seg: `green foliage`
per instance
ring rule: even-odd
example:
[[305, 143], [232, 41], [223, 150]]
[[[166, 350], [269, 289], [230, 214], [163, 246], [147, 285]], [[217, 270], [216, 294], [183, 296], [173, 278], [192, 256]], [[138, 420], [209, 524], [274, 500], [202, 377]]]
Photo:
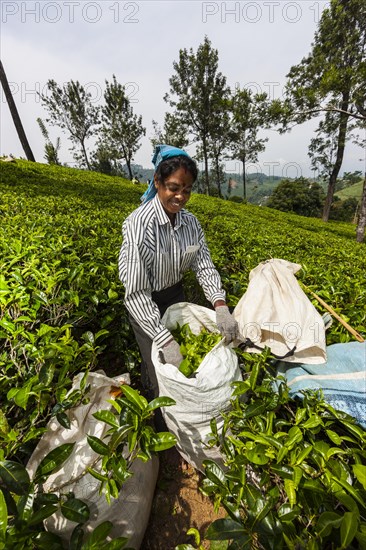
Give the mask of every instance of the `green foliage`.
[[[323, 120], [320, 121], [318, 127], [315, 131], [315, 136], [311, 139], [308, 151], [309, 156], [311, 159], [311, 165], [312, 169], [317, 171], [320, 177], [330, 177], [333, 171], [337, 158], [337, 154], [340, 148], [339, 135], [340, 117], [338, 113], [331, 112], [327, 112]], [[352, 123], [348, 123], [344, 131], [344, 140], [349, 139], [353, 127]]]
[[0, 548], [15, 550], [27, 550], [31, 548], [45, 549], [50, 546], [56, 550], [64, 548], [59, 536], [43, 531], [43, 521], [60, 509], [65, 517], [80, 524], [88, 520], [90, 512], [88, 508], [83, 502], [71, 495], [58, 495], [54, 493], [46, 493], [42, 491], [41, 483], [52, 473], [56, 472], [67, 458], [72, 450], [73, 444], [67, 444], [53, 449], [41, 462], [33, 480], [30, 479], [27, 471], [23, 465], [13, 461], [5, 460], [0, 461], [0, 479], [1, 483], [0, 496], [0, 516], [2, 520], [2, 529], [0, 537]]
[[340, 107], [340, 100], [344, 93], [348, 93], [347, 110], [352, 115], [357, 113], [359, 107], [365, 100], [364, 80], [365, 62], [366, 7], [363, 0], [350, 0], [346, 3], [342, 0], [331, 0], [330, 4], [323, 11], [312, 45], [312, 50], [299, 64], [292, 67], [288, 75], [287, 96], [295, 106], [295, 110], [292, 114], [298, 123], [316, 115], [316, 109], [336, 112]]
[[154, 137], [150, 140], [154, 148], [160, 144], [168, 144], [179, 148], [183, 148], [189, 145], [189, 141], [187, 135], [187, 126], [183, 117], [178, 115], [167, 112], [164, 118], [164, 124], [162, 130], [159, 126], [157, 122], [153, 120], [152, 123], [154, 130]]
[[[354, 242], [355, 229], [354, 225], [337, 222], [325, 222], [267, 208], [250, 205], [237, 205], [230, 202], [198, 195], [193, 195], [188, 204], [190, 210], [197, 215], [203, 227], [212, 257], [221, 275], [229, 305], [235, 306], [247, 287], [250, 270], [268, 258], [282, 258], [302, 265], [299, 277], [307, 286], [321, 297], [361, 334], [366, 335], [366, 251], [363, 246]], [[351, 340], [350, 334], [338, 323], [334, 323], [327, 333], [327, 343], [344, 342]], [[199, 292], [193, 278], [188, 273], [186, 288], [188, 301], [194, 301], [206, 304]], [[309, 297], [318, 309], [318, 303], [310, 295]]]
[[[54, 488], [51, 493], [44, 491], [43, 485], [49, 476], [57, 471], [70, 456], [75, 443], [66, 443], [51, 450], [40, 462], [32, 480], [23, 465], [15, 461], [0, 459], [0, 548], [19, 550], [31, 548], [46, 548], [46, 544], [52, 544], [52, 548], [63, 548], [59, 536], [46, 534], [41, 523], [59, 509], [65, 518], [78, 524], [71, 538], [71, 547], [83, 550], [97, 547], [107, 536], [112, 526], [109, 522], [101, 524], [95, 528], [92, 535], [82, 544], [85, 537], [81, 526], [89, 519], [90, 511], [87, 505], [71, 493], [63, 495], [60, 489]], [[146, 461], [152, 457], [152, 453], [167, 449], [177, 444], [174, 434], [162, 432], [156, 433], [151, 424], [154, 411], [160, 407], [174, 405], [174, 401], [167, 397], [160, 397], [148, 403], [146, 399], [135, 390], [128, 386], [122, 386], [118, 393], [123, 395], [111, 401], [114, 411], [100, 410], [93, 414], [96, 420], [104, 422], [110, 427], [104, 441], [97, 437], [87, 435], [88, 444], [99, 457], [93, 464], [93, 468], [86, 468], [81, 475], [90, 474], [101, 482], [100, 492], [104, 493], [107, 501], [118, 497], [125, 481], [131, 477], [130, 469], [136, 458]], [[127, 539], [114, 539], [112, 548], [124, 548]], [[89, 389], [86, 385], [86, 396]]]
[[342, 187], [338, 192], [337, 190], [336, 194], [341, 200], [344, 200], [348, 198], [355, 198], [359, 200], [360, 200], [362, 196], [363, 186], [363, 179], [360, 179], [358, 182], [348, 186], [344, 186], [342, 179], [341, 182]]
[[[335, 200], [331, 208], [330, 215], [330, 219], [349, 222], [354, 222], [358, 208], [359, 202], [355, 197], [350, 197], [343, 201], [339, 200]], [[335, 199], [339, 198], [336, 195]]]
[[155, 410], [159, 408], [174, 405], [175, 401], [167, 397], [160, 397], [153, 400], [149, 403], [139, 392], [128, 386], [121, 386], [122, 395], [111, 402], [115, 410], [115, 414], [108, 410], [95, 412], [93, 416], [98, 420], [107, 423], [110, 427], [107, 434], [108, 438], [106, 442], [95, 436], [87, 436], [89, 445], [101, 457], [101, 463], [98, 467], [88, 468], [88, 472], [94, 477], [101, 482], [100, 491], [104, 493], [109, 502], [111, 498], [117, 498], [123, 484], [131, 476], [130, 467], [137, 457], [145, 462], [152, 458], [152, 453], [168, 449], [176, 444], [176, 437], [169, 432], [162, 432], [156, 433], [151, 423]]
[[248, 163], [253, 163], [257, 162], [259, 153], [265, 151], [265, 144], [268, 138], [263, 139], [259, 139], [257, 135], [260, 128], [268, 127], [269, 123], [267, 94], [259, 94], [253, 95], [251, 91], [245, 89], [241, 90], [237, 88], [232, 98], [232, 109], [233, 113], [230, 145], [232, 152], [232, 158], [240, 160], [243, 165], [243, 198], [247, 199], [246, 186], [246, 171]]
[[320, 185], [314, 182], [311, 182], [305, 178], [298, 178], [294, 180], [283, 180], [275, 189], [267, 202], [268, 207], [273, 208], [287, 212], [288, 211], [304, 216], [313, 217], [319, 216], [323, 205], [324, 198], [324, 194]]
[[[7, 540], [6, 548], [58, 548], [51, 535], [40, 531], [43, 518], [61, 503], [38, 496], [23, 467], [42, 434], [51, 415], [56, 415], [61, 425], [68, 426], [68, 410], [87, 399], [87, 372], [102, 368], [110, 377], [129, 370], [137, 383], [140, 357], [123, 302], [123, 288], [118, 278], [117, 259], [121, 241], [121, 225], [126, 216], [139, 205], [139, 198], [146, 187], [98, 173], [21, 161], [14, 163], [1, 163], [0, 292], [0, 443], [0, 460], [8, 465], [1, 471], [9, 483], [13, 483], [11, 492], [2, 483], [0, 497], [0, 547], [6, 530], [18, 538], [12, 547]], [[330, 305], [361, 334], [366, 335], [366, 252], [364, 246], [354, 242], [355, 227], [350, 224], [337, 222], [328, 223], [270, 209], [193, 194], [187, 206], [201, 221], [212, 257], [222, 277], [229, 305], [234, 307], [247, 288], [250, 270], [269, 257], [282, 258], [303, 265], [299, 278]], [[153, 410], [157, 403], [145, 405], [144, 397], [124, 394], [117, 403], [126, 409], [127, 422], [137, 423], [145, 455], [172, 443], [158, 438], [149, 429], [147, 412]], [[187, 300], [206, 305], [205, 299], [192, 274], [187, 273], [185, 283]], [[100, 475], [109, 476], [116, 456], [109, 440], [91, 441], [101, 452], [101, 464], [107, 455], [112, 461]], [[334, 322], [327, 334], [327, 343], [350, 341], [351, 336], [341, 324]], [[357, 462], [346, 464], [359, 492], [364, 482], [363, 458]], [[22, 515], [35, 517], [32, 524], [16, 523], [27, 531], [29, 538], [24, 540], [8, 518], [16, 516], [18, 507]], [[86, 373], [81, 390], [67, 395], [74, 375], [80, 372]], [[333, 530], [351, 535], [354, 524], [346, 514], [343, 526]], [[114, 415], [109, 426], [114, 433], [122, 426], [122, 418]], [[53, 456], [43, 464], [45, 474], [58, 457]], [[131, 451], [136, 457], [131, 432], [127, 430], [126, 437], [131, 439]], [[357, 521], [357, 537], [362, 532], [361, 517]], [[357, 448], [357, 433], [352, 441], [344, 440]], [[253, 391], [256, 375], [250, 376]], [[347, 485], [344, 491], [354, 499]], [[294, 494], [286, 481], [288, 493]], [[343, 419], [340, 437], [345, 429]], [[328, 431], [336, 431], [330, 423]], [[112, 499], [114, 487], [109, 488]], [[331, 415], [329, 422], [337, 422]]]
[[[231, 104], [230, 91], [227, 87], [221, 90], [219, 99], [215, 98], [215, 110], [210, 116], [210, 129], [207, 144], [208, 146], [207, 155], [211, 162], [211, 175], [214, 174], [214, 187], [217, 188], [218, 196], [222, 198], [222, 186], [225, 180], [224, 167], [221, 159], [227, 157], [227, 152], [230, 144], [231, 112]], [[198, 147], [196, 155], [198, 160], [205, 159], [205, 151], [202, 143], [202, 147]], [[211, 187], [211, 182], [209, 177], [210, 184], [209, 187], [210, 193], [212, 196]]]
[[106, 146], [104, 142], [99, 142], [95, 151], [93, 151], [91, 159], [91, 169], [98, 172], [112, 176], [118, 176], [126, 178], [127, 176], [122, 167], [122, 163], [117, 160], [112, 158], [113, 154], [108, 146]]
[[[283, 104], [282, 118], [287, 129], [294, 123], [301, 123], [312, 118], [322, 112], [326, 113], [325, 119], [320, 123], [317, 137], [312, 140], [310, 151], [314, 162], [322, 167], [322, 171], [330, 175], [327, 196], [324, 206], [323, 217], [324, 221], [328, 220], [337, 178], [342, 165], [348, 132], [353, 127], [363, 128], [365, 123], [365, 73], [366, 55], [365, 51], [366, 29], [366, 5], [364, 0], [331, 0], [330, 5], [324, 9], [314, 39], [311, 51], [299, 64], [292, 67], [289, 72], [285, 93], [286, 98]], [[276, 100], [279, 112], [281, 112], [280, 102]]]
[[[50, 414], [56, 414], [59, 421], [64, 423], [66, 410], [83, 399], [83, 393], [65, 398], [73, 376], [79, 372], [103, 367], [111, 375], [134, 369], [140, 358], [123, 305], [123, 290], [118, 280], [116, 261], [121, 240], [120, 229], [123, 218], [134, 208], [139, 193], [136, 187], [126, 186], [122, 192], [121, 181], [69, 169], [19, 163], [13, 166], [3, 166], [2, 206], [0, 300], [1, 309], [0, 330], [0, 393], [7, 398], [2, 403], [0, 422], [1, 453], [8, 458], [18, 454], [28, 456], [37, 440], [43, 432], [43, 427]], [[82, 181], [84, 185], [75, 194], [75, 190]], [[109, 207], [109, 200], [114, 200], [113, 206]]]
[[222, 338], [221, 334], [209, 331], [203, 328], [198, 334], [194, 334], [187, 323], [182, 326], [178, 324], [176, 328], [170, 331], [174, 338], [180, 345], [180, 351], [183, 357], [183, 361], [179, 364], [179, 370], [187, 377], [192, 376], [199, 367], [204, 358]]
[[221, 445], [227, 467], [225, 471], [212, 461], [205, 461], [204, 493], [214, 497], [217, 506], [222, 505], [228, 514], [227, 518], [214, 521], [207, 530], [206, 537], [210, 540], [236, 541], [231, 548], [264, 549], [321, 549], [342, 548], [355, 549], [363, 547], [366, 530], [366, 431], [359, 427], [347, 414], [336, 411], [323, 400], [320, 393], [305, 392], [303, 401], [290, 398], [285, 384], [280, 380], [274, 379], [272, 362], [269, 352], [258, 355], [241, 353], [244, 382], [236, 382], [231, 411], [225, 414], [223, 433], [218, 435], [214, 421], [212, 425], [215, 443]]
[[229, 201], [236, 203], [241, 204], [245, 202], [243, 198], [240, 197], [235, 195], [236, 196], [232, 196], [227, 200], [231, 200]]
[[229, 90], [226, 84], [226, 78], [218, 69], [218, 51], [213, 48], [210, 41], [206, 36], [203, 43], [199, 45], [196, 54], [192, 48], [188, 51], [184, 49], [179, 51], [179, 61], [172, 64], [175, 72], [169, 80], [170, 88], [170, 95], [166, 94], [164, 99], [171, 107], [175, 108], [177, 116], [184, 121], [188, 130], [198, 142], [205, 165], [205, 192], [209, 194], [208, 167], [209, 139], [217, 137], [219, 132], [218, 128], [222, 129], [223, 113], [223, 106], [228, 96]]
[[347, 172], [345, 171], [342, 178], [337, 182], [337, 190], [340, 190], [345, 188], [349, 188], [353, 186], [358, 183], [362, 183], [362, 172], [360, 171]]
[[49, 137], [49, 133], [42, 119], [37, 117], [37, 122], [40, 128], [41, 132], [43, 136], [46, 141], [45, 146], [45, 158], [49, 164], [54, 164], [59, 165], [61, 164], [59, 160], [58, 153], [61, 145], [60, 138], [57, 138], [55, 146], [51, 141]]
[[78, 81], [71, 80], [61, 87], [52, 79], [47, 81], [48, 94], [41, 94], [42, 105], [47, 109], [49, 117], [45, 120], [53, 125], [57, 125], [68, 132], [73, 143], [80, 147], [80, 152], [74, 152], [75, 159], [80, 162], [82, 166], [90, 167], [86, 146], [87, 139], [92, 136], [95, 130], [95, 126], [98, 125], [99, 108], [93, 105], [91, 100], [91, 96]]
[[142, 136], [145, 135], [145, 129], [142, 125], [142, 117], [133, 113], [133, 109], [127, 94], [125, 87], [117, 82], [115, 75], [113, 75], [113, 80], [110, 84], [107, 80], [104, 95], [105, 103], [102, 108], [102, 124], [99, 148], [107, 149], [109, 156], [109, 160], [119, 160], [124, 159], [126, 163], [130, 179], [132, 179], [131, 163], [134, 155], [141, 145], [139, 142]]

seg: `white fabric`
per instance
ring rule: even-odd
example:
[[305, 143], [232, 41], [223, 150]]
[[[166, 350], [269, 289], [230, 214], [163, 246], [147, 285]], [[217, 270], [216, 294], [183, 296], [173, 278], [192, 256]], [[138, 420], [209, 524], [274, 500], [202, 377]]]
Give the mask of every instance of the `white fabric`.
[[[41, 460], [53, 449], [62, 444], [75, 442], [72, 453], [57, 472], [49, 476], [43, 486], [43, 491], [66, 494], [72, 491], [77, 499], [82, 499], [90, 508], [90, 518], [83, 526], [84, 530], [89, 533], [99, 524], [108, 520], [114, 524], [109, 536], [109, 540], [122, 536], [129, 538], [128, 547], [139, 549], [147, 526], [158, 472], [158, 457], [145, 463], [138, 459], [133, 462], [131, 469], [133, 476], [125, 482], [117, 499], [112, 499], [109, 505], [104, 495], [99, 495], [100, 482], [89, 474], [81, 475], [89, 466], [98, 471], [98, 466], [94, 464], [97, 454], [89, 446], [86, 436], [92, 435], [102, 439], [110, 427], [106, 423], [96, 420], [92, 415], [98, 410], [114, 410], [108, 400], [112, 398], [111, 391], [123, 383], [129, 383], [129, 374], [112, 379], [98, 373], [90, 373], [86, 383], [91, 386], [89, 394], [89, 404], [77, 406], [67, 412], [71, 423], [71, 429], [64, 429], [55, 418], [49, 422], [47, 431], [42, 437], [28, 462], [27, 469], [32, 479]], [[64, 541], [68, 542], [76, 523], [67, 519], [58, 511], [44, 521], [45, 528], [61, 537]], [[80, 387], [82, 373], [75, 377], [72, 390]], [[60, 492], [56, 489], [62, 486]]]
[[[233, 389], [231, 383], [242, 379], [236, 354], [230, 347], [225, 345], [223, 338], [206, 356], [200, 365], [194, 378], [186, 378], [175, 366], [168, 364], [162, 364], [159, 359], [159, 350], [154, 342], [152, 348], [152, 360], [155, 367], [159, 388], [159, 395], [171, 397], [176, 401], [176, 405], [161, 409], [169, 431], [176, 435], [178, 441], [177, 449], [186, 461], [199, 470], [204, 471], [202, 463], [204, 459], [211, 459], [223, 463], [221, 454], [216, 447], [210, 449], [205, 447], [211, 431], [210, 422], [212, 418], [216, 419], [219, 431], [223, 424], [222, 412], [228, 410]], [[178, 323], [182, 325], [188, 323], [192, 331], [197, 334], [204, 327], [212, 331], [218, 331], [215, 321], [215, 311], [193, 304], [184, 302], [172, 305], [166, 312], [162, 321], [169, 330], [174, 329]]]
[[[235, 307], [233, 314], [238, 323], [240, 336], [244, 341], [247, 337], [255, 344], [263, 348], [267, 345], [275, 355], [283, 356], [296, 346], [294, 354], [282, 360], [287, 362], [316, 364], [324, 363], [326, 359], [325, 327], [322, 318], [300, 287], [294, 274], [302, 267], [298, 264], [292, 263], [282, 259], [272, 259], [261, 263], [250, 272], [248, 289]], [[261, 353], [254, 348], [246, 348], [248, 352]]]

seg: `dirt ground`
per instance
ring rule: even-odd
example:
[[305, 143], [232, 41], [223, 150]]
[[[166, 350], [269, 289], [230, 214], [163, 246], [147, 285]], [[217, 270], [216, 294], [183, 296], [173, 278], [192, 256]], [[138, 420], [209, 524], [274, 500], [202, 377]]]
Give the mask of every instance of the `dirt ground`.
[[[174, 550], [177, 545], [190, 543], [194, 546], [194, 538], [186, 533], [192, 527], [198, 529], [202, 538], [205, 531], [212, 521], [225, 516], [225, 511], [221, 508], [217, 515], [210, 500], [199, 491], [199, 486], [203, 475], [184, 461], [174, 447], [173, 449], [159, 453], [160, 465], [159, 474], [149, 522], [142, 545], [140, 550]], [[209, 542], [204, 542], [203, 547], [209, 549]]]

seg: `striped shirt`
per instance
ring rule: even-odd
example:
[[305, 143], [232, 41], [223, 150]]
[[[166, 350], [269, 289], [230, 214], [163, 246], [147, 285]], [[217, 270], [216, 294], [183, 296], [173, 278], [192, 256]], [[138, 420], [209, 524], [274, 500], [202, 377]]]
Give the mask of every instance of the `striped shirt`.
[[119, 256], [119, 276], [125, 288], [125, 304], [129, 312], [149, 337], [161, 348], [171, 337], [170, 332], [162, 325], [159, 310], [150, 293], [171, 287], [181, 281], [183, 273], [190, 269], [194, 271], [207, 299], [213, 304], [218, 300], [225, 300], [225, 293], [222, 288], [220, 276], [213, 263], [205, 241], [203, 231], [196, 217], [184, 209], [180, 210], [176, 215], [175, 226], [173, 227], [156, 194], [154, 199], [140, 206], [127, 217], [122, 226], [123, 241]]

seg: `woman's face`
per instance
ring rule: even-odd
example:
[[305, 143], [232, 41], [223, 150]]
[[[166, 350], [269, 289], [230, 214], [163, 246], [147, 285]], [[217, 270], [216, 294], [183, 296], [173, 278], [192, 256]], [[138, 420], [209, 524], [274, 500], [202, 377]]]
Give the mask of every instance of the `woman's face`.
[[194, 181], [191, 173], [181, 166], [178, 169], [165, 179], [164, 183], [160, 183], [155, 176], [154, 181], [158, 196], [161, 203], [170, 220], [174, 220], [175, 214], [183, 208], [189, 199]]

